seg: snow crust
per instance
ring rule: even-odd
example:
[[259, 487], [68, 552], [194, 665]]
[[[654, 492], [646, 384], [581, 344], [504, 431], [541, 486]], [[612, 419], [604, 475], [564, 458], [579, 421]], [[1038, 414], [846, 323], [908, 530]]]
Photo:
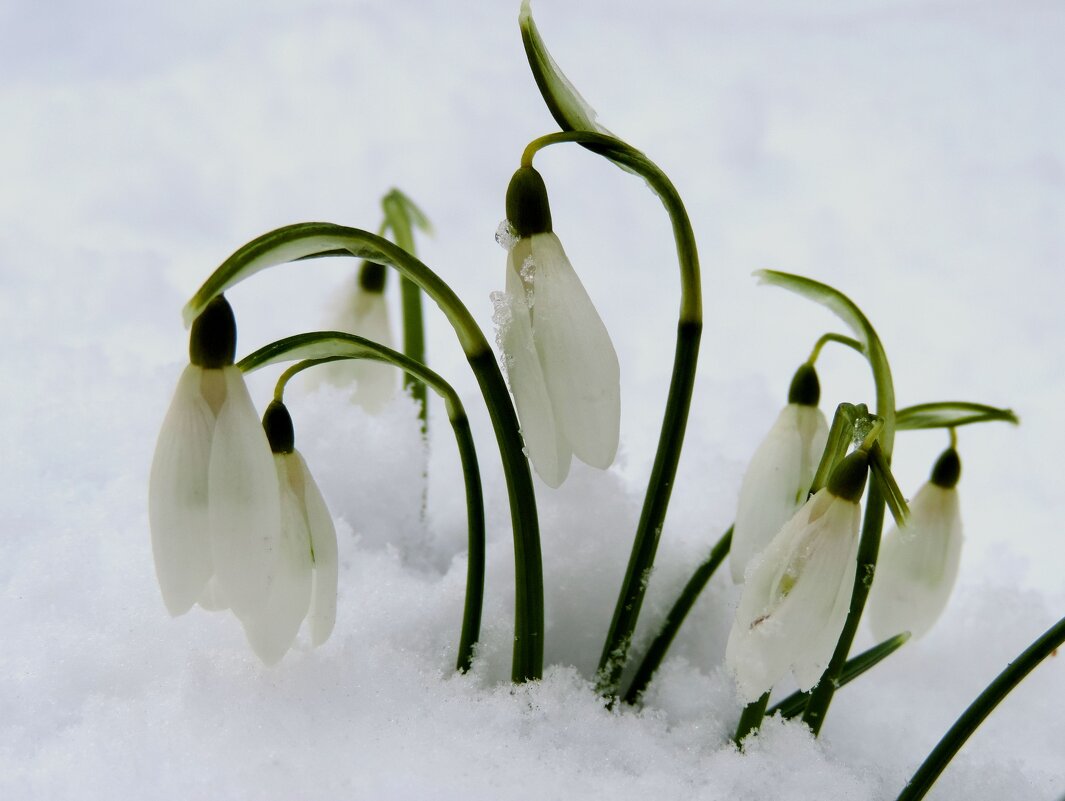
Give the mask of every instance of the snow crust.
[[[400, 396], [374, 418], [329, 386], [290, 398], [298, 443], [338, 524], [341, 590], [333, 639], [312, 651], [305, 633], [276, 668], [260, 665], [233, 617], [198, 610], [171, 620], [156, 588], [148, 530], [147, 477], [156, 437], [187, 352], [179, 309], [210, 271], [246, 240], [281, 224], [319, 218], [376, 230], [380, 196], [395, 184], [427, 211], [438, 234], [418, 247], [490, 333], [493, 291], [503, 288], [504, 256], [493, 241], [508, 181], [528, 140], [555, 128], [526, 68], [513, 4], [329, 2], [53, 3], [9, 0], [0, 23], [0, 332], [3, 336], [0, 493], [0, 799], [329, 799], [891, 799], [973, 696], [1064, 611], [1060, 410], [1065, 397], [1065, 216], [1065, 14], [1060, 3], [665, 3], [538, 1], [537, 22], [556, 59], [609, 125], [663, 166], [685, 198], [702, 252], [706, 325], [689, 435], [634, 648], [641, 653], [688, 576], [732, 520], [742, 468], [784, 401], [792, 371], [835, 317], [792, 296], [754, 285], [749, 272], [765, 266], [809, 275], [847, 291], [876, 325], [892, 361], [900, 405], [955, 398], [1015, 407], [1025, 424], [960, 429], [961, 503], [967, 536], [955, 595], [935, 629], [838, 694], [818, 742], [801, 725], [770, 720], [743, 755], [728, 743], [741, 706], [721, 660], [737, 596], [724, 567], [694, 609], [640, 709], [607, 712], [589, 688], [641, 506], [666, 392], [676, 323], [677, 281], [669, 223], [644, 185], [576, 146], [556, 145], [536, 157], [551, 192], [553, 219], [616, 345], [622, 368], [622, 456], [606, 474], [578, 465], [559, 491], [538, 484], [547, 594], [546, 675], [539, 685], [509, 686], [513, 564], [505, 489], [486, 411], [448, 324], [426, 303], [430, 364], [457, 386], [470, 413], [485, 483], [489, 541], [483, 642], [472, 674], [453, 674], [465, 580], [465, 509], [454, 441], [437, 402], [424, 448], [412, 402]], [[1051, 657], [988, 719], [930, 793], [932, 799], [1061, 798], [1065, 667]], [[355, 261], [322, 260], [268, 271], [228, 293], [238, 319], [240, 355], [279, 336], [320, 327], [331, 289]], [[819, 363], [824, 403], [873, 401], [867, 369], [853, 354], [829, 345]], [[906, 493], [923, 483], [946, 435], [900, 433], [894, 467]], [[251, 394], [262, 410], [277, 374], [251, 376]]]

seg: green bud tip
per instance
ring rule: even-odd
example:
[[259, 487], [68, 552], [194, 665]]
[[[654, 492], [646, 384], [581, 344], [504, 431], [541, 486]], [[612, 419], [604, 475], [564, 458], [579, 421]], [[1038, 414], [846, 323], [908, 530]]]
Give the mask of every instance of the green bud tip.
[[383, 293], [386, 280], [386, 266], [367, 261], [362, 261], [358, 275], [358, 282], [359, 286], [363, 291], [371, 293]]
[[509, 184], [506, 195], [506, 216], [518, 237], [526, 237], [541, 233], [548, 233], [552, 231], [552, 222], [546, 187], [541, 175], [532, 167], [521, 167], [516, 171]]
[[931, 483], [945, 489], [950, 489], [955, 487], [960, 477], [961, 465], [959, 456], [956, 450], [952, 447], [945, 450], [938, 458], [933, 468], [930, 479]]
[[868, 453], [862, 449], [858, 449], [847, 456], [835, 467], [829, 479], [827, 487], [832, 494], [841, 499], [857, 503], [863, 494], [867, 480], [869, 461]]
[[815, 369], [812, 364], [804, 363], [796, 371], [790, 385], [788, 399], [788, 404], [796, 404], [817, 407], [820, 397], [820, 383]]
[[209, 369], [217, 369], [234, 364], [236, 348], [236, 327], [235, 318], [231, 307], [222, 294], [210, 301], [202, 312], [193, 322], [190, 335], [189, 348], [190, 362], [194, 365]]
[[263, 417], [263, 424], [272, 452], [276, 454], [292, 453], [294, 449], [294, 431], [291, 417], [285, 405], [281, 401], [275, 400], [268, 405]]

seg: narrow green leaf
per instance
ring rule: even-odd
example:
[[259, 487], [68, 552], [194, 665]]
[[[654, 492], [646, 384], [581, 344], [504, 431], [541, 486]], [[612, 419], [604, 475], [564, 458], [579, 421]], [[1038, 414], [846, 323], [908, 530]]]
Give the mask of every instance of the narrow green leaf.
[[1019, 419], [1012, 410], [999, 408], [975, 403], [955, 401], [919, 404], [901, 409], [896, 414], [896, 425], [899, 430], [910, 430], [940, 428], [947, 428], [976, 423], [999, 421], [1019, 424]]
[[427, 216], [409, 196], [397, 188], [392, 188], [384, 198], [382, 203], [393, 203], [402, 208], [409, 221], [420, 230], [429, 235], [433, 235], [433, 227]]
[[533, 19], [529, 0], [523, 0], [519, 16], [519, 24], [525, 49], [534, 78], [546, 104], [561, 129], [565, 131], [575, 130], [596, 132], [610, 135], [609, 131], [596, 122], [596, 113], [566, 77], [548, 51]]
[[[860, 676], [902, 646], [911, 636], [909, 632], [903, 632], [871, 648], [847, 661], [839, 678], [839, 687], [844, 686]], [[767, 717], [778, 712], [787, 720], [802, 714], [811, 693], [801, 691], [794, 693], [775, 705], [766, 712]]]

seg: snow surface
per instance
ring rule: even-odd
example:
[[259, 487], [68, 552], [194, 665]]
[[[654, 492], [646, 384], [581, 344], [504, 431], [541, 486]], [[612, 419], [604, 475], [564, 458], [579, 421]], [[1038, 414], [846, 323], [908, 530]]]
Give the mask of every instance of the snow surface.
[[[0, 7], [0, 330], [4, 338], [0, 566], [0, 797], [7, 799], [582, 798], [891, 799], [957, 715], [1000, 669], [1065, 611], [1061, 409], [1065, 394], [1065, 104], [1065, 6], [1047, 2], [630, 2], [538, 0], [533, 12], [556, 59], [609, 127], [657, 160], [685, 196], [702, 251], [706, 325], [690, 433], [635, 646], [642, 649], [687, 576], [731, 519], [742, 467], [784, 400], [791, 374], [821, 331], [841, 329], [826, 311], [749, 278], [764, 266], [809, 275], [848, 291], [877, 326], [893, 363], [900, 405], [955, 398], [1015, 407], [1025, 424], [961, 429], [966, 543], [957, 593], [937, 628], [837, 695], [819, 742], [800, 725], [769, 721], [744, 755], [727, 743], [740, 707], [721, 662], [736, 593], [723, 570], [697, 606], [639, 711], [607, 712], [588, 688], [640, 508], [668, 380], [678, 299], [671, 235], [660, 205], [639, 181], [575, 146], [556, 146], [536, 157], [551, 193], [556, 228], [615, 341], [623, 374], [622, 457], [607, 474], [579, 466], [558, 492], [538, 484], [547, 592], [546, 675], [539, 685], [509, 686], [513, 567], [506, 496], [486, 415], [453, 334], [428, 304], [430, 364], [457, 385], [473, 420], [487, 493], [489, 542], [484, 642], [472, 675], [452, 674], [464, 585], [465, 514], [455, 446], [438, 402], [430, 419], [428, 518], [420, 519], [424, 453], [412, 404], [402, 397], [376, 418], [346, 404], [340, 390], [291, 395], [298, 441], [337, 519], [342, 564], [337, 633], [319, 650], [302, 644], [273, 670], [258, 663], [232, 616], [197, 611], [170, 620], [156, 589], [147, 525], [147, 475], [157, 431], [187, 354], [179, 309], [208, 273], [243, 242], [282, 223], [321, 219], [376, 229], [381, 194], [398, 185], [429, 214], [439, 234], [418, 245], [491, 333], [490, 291], [502, 288], [504, 257], [493, 240], [507, 182], [528, 139], [555, 129], [524, 63], [514, 3], [266, 1], [163, 3], [6, 1]], [[928, 796], [937, 799], [1060, 798], [1065, 791], [1065, 662], [1049, 658], [980, 729]], [[228, 293], [239, 319], [241, 354], [280, 335], [319, 327], [331, 293], [352, 280], [353, 263], [323, 261], [269, 271]], [[852, 353], [830, 346], [819, 361], [826, 404], [871, 400], [867, 369]], [[935, 432], [899, 435], [895, 468], [905, 492], [915, 491], [947, 438]], [[253, 397], [265, 405], [274, 375], [252, 380]]]

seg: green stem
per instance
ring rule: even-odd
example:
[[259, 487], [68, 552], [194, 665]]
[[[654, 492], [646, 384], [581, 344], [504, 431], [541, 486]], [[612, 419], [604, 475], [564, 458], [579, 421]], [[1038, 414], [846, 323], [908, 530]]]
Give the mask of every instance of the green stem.
[[543, 658], [543, 589], [542, 562], [534, 490], [513, 405], [492, 351], [469, 311], [446, 283], [421, 262], [391, 242], [362, 230], [325, 223], [300, 223], [272, 231], [243, 246], [211, 274], [184, 309], [184, 318], [189, 325], [213, 297], [258, 271], [274, 265], [314, 255], [342, 251], [356, 257], [391, 265], [415, 282], [438, 305], [452, 325], [481, 389], [496, 435], [508, 489], [515, 550], [516, 605], [514, 654], [512, 676], [515, 682], [541, 678]]
[[733, 530], [731, 525], [726, 532], [712, 548], [707, 558], [696, 569], [666, 617], [658, 634], [652, 642], [635, 673], [623, 700], [629, 704], [635, 704], [639, 699], [657, 670], [688, 614], [706, 585], [729, 552]]
[[855, 350], [859, 353], [864, 354], [865, 352], [864, 346], [857, 340], [841, 334], [833, 333], [826, 333], [818, 339], [807, 361], [808, 364], [813, 365], [817, 360], [824, 345], [830, 342], [835, 342], [846, 346]]
[[1002, 671], [963, 713], [921, 765], [898, 797], [898, 801], [918, 801], [923, 798], [947, 765], [971, 735], [1005, 697], [1043, 660], [1065, 642], [1065, 618], [1062, 618], [1033, 643]]
[[737, 747], [741, 747], [743, 739], [759, 728], [764, 717], [770, 694], [769, 690], [757, 700], [746, 705], [739, 720], [733, 740]]
[[617, 138], [598, 133], [576, 130], [542, 136], [530, 143], [523, 154], [522, 163], [528, 167], [537, 151], [552, 144], [571, 142], [595, 146], [595, 151], [643, 178], [664, 204], [671, 221], [680, 269], [681, 295], [677, 336], [673, 369], [658, 446], [626, 572], [599, 663], [597, 690], [609, 699], [616, 696], [631, 641], [638, 619], [671, 495], [684, 437], [694, 384], [702, 325], [701, 283], [697, 249], [693, 231], [683, 203], [669, 178], [643, 154]]
[[[400, 281], [400, 288], [403, 323], [403, 352], [415, 362], [425, 363], [425, 340], [421, 293], [416, 283], [404, 275]], [[395, 189], [382, 198], [382, 207], [396, 244], [412, 256], [416, 256], [412, 222], [404, 204], [404, 197]], [[404, 374], [404, 390], [409, 391], [418, 406], [423, 436], [427, 435], [427, 404], [426, 385], [409, 373]]]
[[468, 522], [468, 557], [466, 594], [456, 669], [463, 673], [471, 668], [475, 645], [478, 641], [482, 616], [485, 560], [485, 525], [483, 495], [476, 451], [468, 419], [458, 394], [443, 378], [425, 366], [383, 346], [360, 337], [339, 332], [315, 332], [290, 337], [271, 343], [244, 358], [238, 366], [246, 373], [281, 361], [304, 359], [283, 372], [276, 385], [274, 397], [280, 401], [289, 380], [298, 373], [311, 367], [339, 360], [367, 358], [389, 363], [416, 377], [437, 392], [443, 400], [455, 435], [465, 485]]
[[[783, 287], [824, 305], [849, 325], [862, 345], [874, 379], [877, 409], [876, 414], [884, 421], [879, 440], [886, 463], [890, 464], [895, 432], [895, 397], [890, 367], [880, 339], [869, 321], [857, 306], [845, 295], [832, 287], [804, 277], [770, 270], [763, 270], [755, 273], [763, 282]], [[856, 633], [873, 578], [883, 524], [885, 502], [876, 481], [870, 483], [858, 552], [856, 573], [847, 620], [830, 662], [813, 691], [803, 718], [815, 735], [819, 733]]]
[[[848, 660], [845, 665], [840, 677], [839, 686], [843, 687], [873, 667], [904, 644], [911, 637], [907, 631], [883, 642]], [[768, 717], [779, 712], [783, 718], [790, 719], [802, 714], [805, 709], [810, 696], [810, 692], [797, 691], [773, 706], [766, 713]]]

